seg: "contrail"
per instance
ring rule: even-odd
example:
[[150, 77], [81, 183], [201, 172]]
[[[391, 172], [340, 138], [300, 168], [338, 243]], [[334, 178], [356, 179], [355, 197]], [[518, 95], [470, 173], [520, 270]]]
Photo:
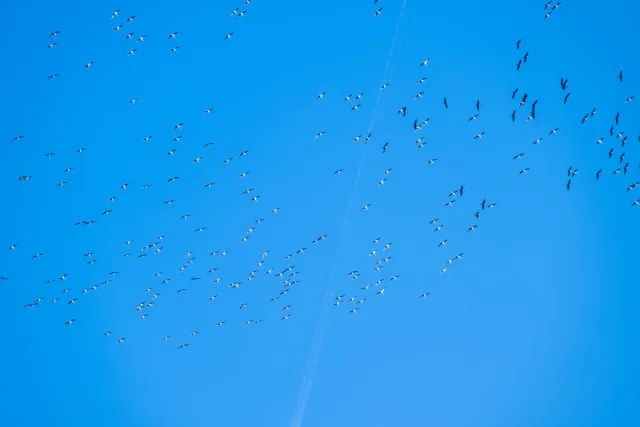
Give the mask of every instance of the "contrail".
[[[291, 423], [291, 427], [300, 427], [303, 419], [314, 377], [329, 319], [330, 304], [333, 296], [332, 286], [335, 271], [335, 267], [340, 253], [346, 229], [359, 183], [362, 168], [365, 162], [367, 150], [365, 149], [362, 156], [357, 172], [348, 204], [343, 225], [341, 229], [335, 257], [333, 261], [326, 290], [323, 301], [321, 318], [318, 324], [299, 392]], [[385, 84], [390, 73], [392, 59], [398, 37], [407, 0], [403, 0], [403, 2], [397, 22], [396, 29], [389, 52], [382, 83]], [[372, 116], [369, 125], [367, 134], [370, 134], [373, 128], [381, 98], [381, 91], [378, 91]]]

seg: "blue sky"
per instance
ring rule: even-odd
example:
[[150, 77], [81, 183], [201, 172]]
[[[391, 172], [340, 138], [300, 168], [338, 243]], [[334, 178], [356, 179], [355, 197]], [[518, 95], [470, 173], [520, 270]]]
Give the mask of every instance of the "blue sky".
[[[329, 425], [566, 426], [634, 425], [640, 422], [633, 398], [640, 376], [635, 335], [638, 267], [635, 258], [640, 190], [624, 191], [640, 178], [638, 102], [623, 102], [638, 93], [640, 68], [634, 52], [640, 37], [632, 31], [639, 7], [623, 0], [564, 2], [544, 21], [543, 1], [427, 2], [394, 0], [308, 3], [258, 0], [226, 2], [47, 3], [30, 1], [1, 4], [5, 21], [2, 114], [2, 229], [0, 253], [2, 348], [1, 425], [128, 426], [324, 426]], [[296, 284], [277, 300], [285, 279], [270, 275], [294, 265]], [[535, 121], [524, 122], [533, 101], [538, 100]], [[267, 249], [269, 253], [251, 281], [246, 279]], [[483, 199], [496, 205], [473, 218]], [[349, 297], [366, 300], [354, 315]], [[579, 169], [567, 192], [568, 168]], [[153, 307], [135, 308], [159, 292]], [[392, 257], [380, 271], [373, 271], [378, 259]], [[621, 117], [612, 138], [608, 133], [618, 111]], [[478, 120], [470, 121], [477, 99], [481, 103]], [[518, 72], [515, 65], [527, 51], [530, 57]], [[430, 122], [413, 133], [413, 119]], [[361, 101], [343, 101], [345, 95], [361, 93]], [[236, 6], [248, 13], [238, 18], [229, 15]], [[530, 96], [525, 107], [516, 107], [523, 93]], [[464, 253], [440, 274], [446, 260]], [[346, 295], [341, 306], [331, 306], [338, 295]], [[628, 173], [612, 174], [629, 161]], [[447, 196], [464, 184], [464, 195]], [[569, 79], [566, 92], [560, 87], [560, 77]], [[597, 115], [579, 123], [595, 106]], [[629, 136], [624, 148], [616, 133]], [[73, 224], [95, 219], [91, 227]], [[80, 292], [108, 280], [95, 291]], [[395, 114], [407, 105], [407, 117]], [[435, 233], [434, 217], [443, 228]], [[423, 149], [413, 142], [423, 136]]]

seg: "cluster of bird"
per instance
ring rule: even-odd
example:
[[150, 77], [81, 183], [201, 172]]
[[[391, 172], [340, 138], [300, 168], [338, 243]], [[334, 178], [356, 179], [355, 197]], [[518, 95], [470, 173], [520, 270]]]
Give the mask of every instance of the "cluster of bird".
[[543, 18], [545, 20], [551, 17], [552, 14], [554, 10], [558, 9], [561, 3], [562, 2], [559, 2], [552, 6], [553, 1], [549, 1], [545, 4], [544, 9], [546, 12]]
[[[283, 257], [288, 265], [280, 268], [264, 266], [271, 251], [262, 251], [258, 262], [243, 280], [233, 280], [226, 285], [230, 289], [235, 289], [255, 279], [261, 268], [265, 267], [264, 275], [282, 279], [280, 292], [268, 301], [274, 303], [287, 296], [293, 286], [303, 282], [298, 277], [300, 273], [290, 260], [307, 252], [307, 247], [301, 247]], [[375, 238], [372, 243], [373, 248], [368, 255], [376, 260], [372, 270], [379, 273], [393, 258], [388, 255], [392, 245], [392, 241], [381, 245], [381, 238]], [[373, 293], [381, 298], [385, 293], [385, 289], [400, 278], [400, 274], [393, 274], [387, 279], [380, 277], [358, 289], [366, 294]], [[149, 297], [132, 308], [141, 313], [139, 319], [144, 321], [162, 294], [151, 287], [147, 287], [144, 292]], [[355, 314], [367, 300], [367, 296], [345, 295], [336, 296], [332, 305], [349, 307], [347, 313]], [[103, 286], [108, 285], [119, 275], [119, 271], [109, 271], [102, 282], [81, 290], [77, 296], [69, 296], [65, 303], [70, 306], [79, 303], [80, 295], [96, 292]], [[141, 247], [137, 259], [162, 252], [164, 236], [160, 235]], [[474, 232], [478, 226], [477, 222], [485, 211], [495, 207], [497, 203], [484, 200], [479, 203], [474, 216], [476, 223], [470, 225], [465, 231]], [[617, 132], [615, 128], [620, 122], [620, 112], [614, 118], [615, 124], [610, 127], [609, 135], [620, 141], [621, 149], [626, 145], [627, 137], [624, 131]], [[444, 207], [451, 206], [466, 193], [463, 184], [449, 193]], [[343, 102], [351, 102], [351, 110], [356, 111], [360, 108], [364, 93], [344, 95]], [[266, 220], [258, 217], [249, 227], [239, 242], [243, 244], [248, 242], [256, 228]], [[176, 270], [175, 274], [183, 273], [196, 262], [192, 250], [183, 256], [189, 259]], [[620, 152], [619, 165], [613, 172], [627, 174], [630, 162], [625, 162], [625, 152]], [[439, 273], [444, 275], [454, 262], [459, 260], [465, 255], [461, 252], [447, 259]], [[291, 319], [293, 303], [285, 303], [281, 308], [279, 318], [285, 320]], [[527, 105], [529, 98], [525, 91], [511, 114], [512, 121], [516, 120], [517, 110]], [[412, 132], [419, 132], [431, 121], [427, 118], [412, 120]], [[154, 276], [160, 286], [170, 284], [172, 276], [158, 271]], [[260, 195], [255, 194], [255, 188], [247, 187], [241, 194], [248, 197], [251, 202], [259, 202]], [[429, 221], [434, 233], [442, 233], [444, 225], [438, 217]], [[244, 150], [235, 157], [226, 157], [220, 163], [225, 165], [249, 155], [249, 150]], [[563, 77], [559, 80], [561, 89], [565, 93], [564, 104], [568, 102], [570, 92], [567, 92], [569, 80]], [[579, 170], [569, 166], [567, 187], [569, 191]], [[481, 101], [476, 100], [474, 114], [468, 118], [468, 122], [477, 121], [481, 113]], [[250, 0], [246, 0], [242, 7], [233, 10], [231, 15], [237, 18], [244, 16], [248, 11], [242, 8], [250, 4]], [[132, 15], [114, 28], [116, 33], [135, 21], [136, 16]], [[560, 1], [552, 6], [550, 1], [544, 6], [546, 19], [559, 7]], [[538, 100], [534, 100], [525, 121], [535, 120]], [[385, 184], [392, 174], [392, 168], [382, 171], [382, 178], [377, 182], [378, 186]], [[345, 275], [352, 281], [362, 281], [360, 272], [356, 268]], [[177, 123], [171, 128], [176, 132], [173, 142], [178, 143], [182, 136], [176, 133], [185, 127], [185, 123]], [[136, 37], [133, 31], [126, 35], [125, 40], [133, 39], [137, 43], [145, 42], [146, 34]], [[85, 264], [92, 265], [98, 262], [92, 251], [84, 254]], [[366, 136], [358, 135], [352, 139], [352, 144], [361, 140], [367, 145], [373, 137], [370, 133]], [[44, 298], [40, 297], [23, 306], [31, 310], [40, 305]], [[118, 204], [119, 196], [113, 194], [104, 198], [109, 206]], [[210, 257], [226, 257], [229, 253], [228, 249], [209, 252]], [[75, 225], [89, 226], [97, 222], [96, 218], [76, 221]], [[530, 53], [526, 52], [516, 65], [518, 72], [528, 60]], [[322, 233], [310, 243], [314, 247], [329, 237]], [[47, 280], [47, 285], [68, 280], [68, 274], [63, 274], [57, 279]], [[263, 319], [245, 319], [241, 322], [246, 325], [259, 325]], [[407, 105], [397, 109], [397, 116], [407, 117]], [[596, 115], [596, 108], [583, 116], [582, 123]], [[415, 141], [416, 148], [423, 148], [426, 143], [422, 136]], [[218, 294], [208, 296], [208, 302], [214, 302], [225, 297]], [[316, 95], [315, 101], [321, 102], [328, 96], [326, 91]], [[123, 195], [131, 185], [127, 181], [118, 188]], [[445, 247], [448, 243], [448, 238], [438, 239], [437, 247]], [[419, 69], [428, 69], [430, 58], [419, 63]], [[386, 153], [390, 148], [390, 142], [381, 144], [381, 153]], [[629, 184], [626, 191], [632, 191], [640, 185], [640, 181]], [[17, 177], [18, 182], [32, 180], [31, 174]], [[417, 86], [422, 85], [428, 78], [423, 73], [417, 81]], [[8, 248], [9, 252], [19, 251], [20, 247], [16, 242]], [[475, 134], [474, 140], [484, 139], [486, 132], [482, 131]], [[166, 186], [178, 180], [180, 176], [171, 176], [166, 181]], [[175, 290], [176, 295], [188, 292], [187, 288], [181, 286]], [[197, 275], [190, 277], [189, 282], [202, 281], [203, 277]], [[196, 233], [207, 231], [206, 225], [192, 229]], [[372, 208], [372, 203], [361, 206], [360, 211], [365, 212]], [[216, 285], [224, 280], [218, 275], [210, 281]], [[45, 255], [41, 251], [31, 256], [35, 261]], [[12, 142], [19, 143], [26, 137], [22, 135], [14, 137]], [[244, 313], [249, 303], [241, 303], [238, 310]], [[528, 174], [530, 167], [524, 167], [519, 170], [520, 175]], [[116, 344], [125, 343], [126, 336], [120, 334]], [[420, 299], [428, 297], [431, 292], [422, 292], [416, 297]], [[424, 96], [424, 91], [419, 91], [412, 99], [417, 100]], [[199, 164], [205, 156], [197, 156], [191, 163]], [[520, 161], [526, 153], [519, 153], [511, 158]], [[112, 209], [106, 209], [99, 216], [105, 217], [112, 213]], [[547, 136], [557, 135], [559, 128], [552, 128]], [[120, 15], [120, 10], [115, 10], [110, 19], [117, 19]], [[269, 215], [278, 215], [279, 207], [269, 210]], [[72, 289], [64, 288], [59, 295], [71, 294]], [[63, 324], [69, 326], [76, 322], [76, 318], [71, 318]], [[200, 184], [205, 188], [213, 187], [214, 181]], [[48, 300], [53, 304], [59, 302], [61, 297], [57, 296]], [[192, 215], [186, 214], [179, 217], [180, 222], [187, 220]], [[168, 39], [177, 39], [178, 31], [170, 33]], [[177, 151], [174, 147], [165, 155], [173, 157]], [[386, 83], [379, 87], [379, 92], [389, 88], [390, 84]], [[518, 87], [510, 95], [514, 101], [519, 92]], [[316, 140], [325, 135], [327, 131], [320, 131], [315, 136]], [[433, 165], [439, 159], [434, 158], [427, 160], [427, 165]], [[207, 116], [213, 112], [213, 108], [207, 108], [202, 115]], [[250, 173], [244, 170], [238, 176], [245, 179]], [[64, 180], [57, 183], [57, 188], [67, 185], [68, 181]], [[445, 96], [443, 102], [445, 109], [449, 109], [449, 102]], [[53, 38], [59, 35], [61, 31], [54, 31], [48, 37]], [[189, 342], [180, 342], [179, 349], [189, 346]], [[219, 268], [210, 268], [206, 274], [214, 274]], [[532, 142], [537, 146], [545, 138], [541, 137]], [[220, 327], [227, 323], [221, 319], [214, 326]], [[629, 95], [624, 103], [631, 103], [635, 97]], [[610, 159], [614, 156], [614, 147], [607, 152]], [[167, 205], [174, 203], [174, 199], [167, 199], [162, 204]], [[137, 48], [129, 49], [128, 55], [135, 55]], [[74, 169], [69, 167], [62, 172], [69, 175]], [[522, 39], [516, 42], [516, 50], [520, 50]], [[596, 140], [596, 145], [603, 144], [605, 137]], [[76, 154], [82, 154], [87, 148], [76, 149]], [[141, 191], [152, 185], [146, 183], [140, 186]], [[47, 50], [56, 47], [56, 42], [47, 45]], [[56, 79], [61, 74], [50, 74], [49, 79]], [[201, 149], [210, 148], [214, 143], [206, 143]], [[135, 242], [128, 239], [124, 244], [128, 247]], [[131, 258], [134, 254], [128, 251], [122, 255]], [[187, 335], [194, 338], [199, 332], [193, 331]], [[340, 175], [343, 169], [334, 170], [333, 175]], [[595, 173], [596, 180], [600, 178], [601, 169]], [[147, 142], [153, 137], [148, 135], [141, 142]], [[84, 66], [88, 69], [94, 65], [92, 61]], [[105, 331], [104, 336], [112, 336], [112, 331]], [[617, 77], [623, 83], [622, 70]], [[56, 153], [48, 152], [45, 157], [52, 157]], [[163, 336], [162, 341], [170, 340], [171, 336]], [[230, 32], [224, 39], [230, 39], [234, 33]], [[170, 51], [175, 52], [180, 46], [173, 46]], [[382, 12], [380, 7], [373, 17], [377, 16]], [[135, 98], [128, 103], [135, 104], [139, 98]], [[632, 206], [640, 204], [639, 199], [633, 202]], [[0, 276], [0, 280], [10, 280], [6, 277]]]

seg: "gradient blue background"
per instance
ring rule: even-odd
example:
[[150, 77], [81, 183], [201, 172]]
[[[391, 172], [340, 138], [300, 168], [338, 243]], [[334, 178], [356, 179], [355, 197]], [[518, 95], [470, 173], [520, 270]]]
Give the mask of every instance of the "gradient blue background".
[[[638, 195], [623, 190], [639, 178], [638, 103], [622, 102], [639, 91], [637, 5], [625, 0], [566, 2], [543, 22], [543, 1], [446, 2], [382, 0], [305, 2], [254, 0], [241, 19], [228, 16], [239, 2], [44, 2], [0, 2], [4, 25], [2, 80], [1, 245], [20, 244], [15, 252], [0, 250], [0, 288], [1, 359], [0, 424], [8, 426], [298, 426], [474, 426], [637, 426], [638, 357], [638, 207], [629, 207]], [[383, 296], [371, 293], [357, 315], [347, 315], [348, 305], [328, 310], [324, 304], [333, 294], [364, 295], [359, 286], [401, 273]], [[595, 148], [595, 141], [606, 134], [618, 110], [628, 139], [629, 174], [613, 176], [620, 148], [614, 137]], [[295, 263], [303, 281], [277, 303], [266, 303], [281, 290], [280, 280], [262, 275], [265, 268], [281, 269]], [[536, 121], [510, 120], [515, 86], [539, 101]], [[371, 240], [392, 241], [391, 260], [380, 273], [372, 271]], [[124, 257], [163, 234], [163, 254], [142, 259]], [[428, 146], [416, 150], [410, 122], [430, 116], [431, 120], [422, 132]], [[482, 215], [476, 233], [464, 233], [482, 199], [499, 204]], [[134, 308], [148, 299], [147, 286], [162, 294], [143, 322]], [[230, 290], [227, 283], [244, 280], [266, 249], [272, 251], [254, 280]], [[78, 292], [103, 280], [113, 270], [121, 272], [112, 283], [84, 296]], [[464, 183], [467, 193], [452, 207], [442, 208], [449, 192]], [[48, 303], [68, 286], [77, 305]], [[353, 112], [343, 96], [365, 92], [360, 111]], [[559, 77], [569, 78], [570, 101], [563, 106]], [[441, 276], [442, 263], [460, 251], [466, 255]], [[238, 242], [257, 218], [265, 218], [245, 245]], [[570, 193], [565, 190], [567, 167], [579, 168]], [[149, 35], [143, 44], [122, 40], [129, 31]], [[187, 272], [176, 274], [191, 249], [196, 259]], [[446, 227], [436, 236], [427, 221], [438, 216]], [[467, 122], [477, 98], [483, 103], [478, 121]], [[252, 186], [261, 200], [254, 204], [239, 193]], [[350, 140], [366, 133], [371, 125], [373, 137], [367, 146]], [[214, 286], [206, 270], [217, 266], [223, 281]], [[223, 166], [219, 162], [244, 150], [250, 155]], [[55, 49], [44, 51], [53, 30], [60, 30]], [[110, 30], [132, 14], [137, 18], [115, 34]], [[579, 119], [595, 106], [599, 114], [582, 126]], [[291, 320], [280, 321], [284, 304], [293, 304]], [[375, 186], [386, 168], [394, 168], [385, 186]], [[310, 250], [286, 262], [281, 257], [302, 247]], [[91, 250], [100, 262], [87, 266], [82, 255]], [[162, 286], [154, 272], [163, 271], [174, 280]], [[518, 73], [514, 64], [528, 50], [529, 60]], [[75, 221], [97, 219], [93, 227], [73, 227]], [[31, 311], [22, 307], [40, 296], [45, 300]], [[363, 272], [358, 282], [345, 277], [354, 268]], [[226, 258], [207, 256], [215, 249], [230, 251]], [[409, 105], [406, 119], [395, 115], [402, 105]], [[261, 325], [243, 326], [246, 319], [264, 319]], [[65, 283], [42, 283], [68, 273]], [[330, 236], [316, 246], [310, 242], [322, 233]], [[418, 90], [415, 82], [425, 75], [429, 80]], [[30, 182], [15, 182], [20, 175], [33, 175]], [[377, 101], [378, 86], [391, 83]], [[411, 100], [420, 89], [426, 91], [423, 100]], [[450, 242], [444, 249], [435, 247], [442, 237]], [[510, 159], [519, 151], [527, 154], [519, 162]], [[114, 194], [120, 197], [112, 207], [105, 201]], [[391, 148], [383, 156], [379, 150], [387, 140]], [[179, 133], [171, 129], [178, 122], [186, 123]], [[471, 138], [485, 130], [482, 142]], [[175, 145], [176, 157], [164, 156]], [[539, 147], [530, 143], [545, 135]]]

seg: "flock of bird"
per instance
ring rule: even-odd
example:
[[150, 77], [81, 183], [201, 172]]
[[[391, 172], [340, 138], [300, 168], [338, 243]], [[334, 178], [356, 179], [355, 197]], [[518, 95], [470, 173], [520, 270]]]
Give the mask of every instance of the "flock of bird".
[[[281, 259], [265, 248], [256, 259], [254, 265], [243, 278], [224, 280], [218, 273], [218, 268], [207, 269], [207, 273], [211, 278], [196, 274], [185, 278], [196, 262], [196, 256], [191, 251], [184, 254], [185, 261], [175, 269], [165, 272], [159, 271], [149, 280], [158, 284], [141, 288], [141, 302], [132, 305], [131, 310], [137, 312], [140, 322], [152, 316], [153, 309], [166, 293], [181, 294], [190, 290], [184, 286], [185, 282], [207, 281], [216, 285], [207, 300], [210, 304], [218, 304], [227, 298], [227, 293], [263, 276], [269, 276], [281, 281], [281, 287], [266, 303], [276, 305], [279, 313], [275, 320], [293, 320], [295, 305], [287, 298], [303, 280], [296, 266], [296, 258], [307, 252], [312, 252], [332, 235], [321, 233], [305, 247], [294, 248]], [[378, 275], [376, 279], [368, 282], [361, 278], [361, 273], [357, 268], [344, 274], [349, 281], [358, 283], [359, 295], [343, 294], [331, 297], [335, 309], [354, 315], [372, 298], [383, 298], [387, 289], [402, 277], [398, 272], [385, 276], [381, 273], [389, 269], [393, 251], [393, 243], [372, 235], [370, 256], [373, 261], [371, 267]], [[83, 289], [62, 288], [49, 298], [39, 297], [23, 304], [25, 309], [39, 310], [44, 303], [65, 305], [60, 310], [68, 310], [69, 316], [63, 326], [70, 327], [77, 321], [72, 306], [84, 303], [83, 296], [97, 291], [117, 280], [119, 271], [105, 271], [105, 280]], [[595, 145], [605, 144], [610, 140], [618, 146], [609, 148], [607, 158], [616, 160], [615, 165], [593, 171], [593, 178], [599, 180], [602, 173], [627, 175], [631, 167], [625, 152], [628, 135], [618, 128], [622, 122], [621, 112], [612, 118], [608, 136], [599, 136], [594, 141]], [[99, 221], [109, 221], [108, 216], [118, 209], [122, 195], [135, 190], [133, 184], [124, 181], [113, 193], [103, 195], [107, 207], [93, 217], [80, 219], [75, 222], [75, 227], [88, 227]], [[147, 37], [132, 30], [135, 14], [123, 19], [118, 8], [110, 17], [116, 23], [113, 33], [126, 33], [124, 39], [133, 44], [125, 55], [134, 56]], [[509, 98], [516, 104], [510, 115], [511, 121], [522, 120], [526, 121], [536, 120], [537, 99], [531, 103], [527, 91], [516, 87]], [[127, 250], [122, 257], [144, 258], [163, 252], [164, 236], [160, 235], [139, 246], [138, 251]], [[465, 231], [472, 233], [476, 230], [482, 217], [498, 205], [496, 201], [484, 199], [477, 201], [477, 209], [469, 214], [470, 222]], [[239, 244], [248, 244], [255, 230], [278, 215], [279, 207], [271, 206], [249, 226], [244, 236], [238, 239]], [[408, 104], [399, 106], [396, 120], [407, 120], [407, 126], [416, 134], [430, 124], [430, 118], [408, 120], [413, 109]], [[247, 150], [240, 150], [233, 155], [219, 160], [221, 167], [238, 164], [238, 178], [249, 180], [250, 172], [242, 169], [242, 159], [252, 154]], [[251, 316], [251, 305], [242, 302], [238, 306], [239, 318], [232, 322], [258, 326], [263, 320]], [[23, 248], [20, 242], [11, 242], [7, 250], [18, 256], [26, 256], [36, 260], [46, 255], [35, 248]], [[430, 218], [428, 223], [437, 237], [437, 248], [448, 245], [443, 221], [439, 218]], [[379, 144], [379, 156], [394, 148], [390, 141], [376, 143], [371, 134], [354, 136], [351, 143]], [[443, 207], [450, 209], [460, 197], [469, 197], [463, 184], [449, 193]], [[340, 95], [344, 103], [349, 103], [351, 111], [359, 110], [365, 93]], [[565, 104], [569, 101], [571, 93], [569, 79], [561, 76], [558, 91]], [[165, 183], [136, 183], [137, 191], [145, 191], [153, 185], [171, 185], [182, 177], [168, 175]], [[257, 189], [248, 185], [241, 194], [251, 203], [258, 203], [262, 198]], [[460, 252], [448, 259], [440, 269], [440, 274], [445, 274], [463, 258], [464, 253]], [[247, 0], [230, 14], [235, 20], [249, 14], [251, 1]], [[63, 170], [64, 179], [50, 184], [62, 188], [72, 182], [74, 168], [69, 167]], [[175, 133], [171, 144], [178, 144], [182, 138], [181, 131], [187, 124], [181, 122], [167, 125]], [[177, 343], [177, 349], [184, 349], [191, 344], [198, 331], [185, 331], [184, 338]], [[84, 253], [83, 262], [88, 265], [100, 264], [99, 247], [95, 252]], [[107, 337], [115, 335], [115, 344], [123, 344], [127, 338], [126, 331], [100, 331]], [[532, 146], [540, 145], [547, 138], [554, 138], [562, 129], [554, 126], [548, 133], [532, 141]], [[482, 114], [482, 102], [477, 100], [467, 122], [478, 122]], [[202, 153], [190, 162], [196, 165], [209, 159], [208, 151], [213, 143], [202, 145]], [[544, 6], [544, 20], [549, 19], [562, 3], [547, 2]], [[569, 165], [566, 186], [568, 192], [578, 175], [578, 169]], [[49, 34], [50, 42], [45, 49], [54, 51], [62, 31], [56, 30]], [[525, 52], [517, 61], [514, 72], [519, 72], [529, 62], [529, 52]], [[226, 257], [231, 251], [224, 248], [211, 251], [206, 258]], [[417, 81], [418, 90], [412, 100], [418, 100], [427, 95], [419, 88], [428, 78], [424, 76]], [[65, 273], [46, 281], [47, 284], [62, 284], [70, 277]], [[39, 179], [37, 172], [16, 177], [27, 186], [29, 181]], [[392, 176], [392, 168], [383, 171], [377, 185], [384, 185]], [[510, 161], [522, 163], [528, 158], [525, 152], [514, 153]], [[321, 102], [334, 95], [328, 90], [317, 95], [314, 102]], [[518, 175], [525, 175], [531, 171], [530, 165], [524, 164], [516, 168]], [[582, 124], [596, 116], [597, 112], [595, 107], [581, 118]], [[491, 136], [480, 129], [471, 139], [480, 141]], [[19, 144], [29, 139], [26, 134], [13, 137], [12, 143]], [[428, 70], [430, 62], [429, 58], [416, 64], [416, 68]], [[424, 136], [415, 139], [415, 148], [424, 148], [426, 143]], [[165, 36], [170, 41], [179, 40], [180, 33], [176, 30]], [[640, 186], [640, 181], [633, 181], [626, 186], [626, 191], [630, 192]], [[368, 203], [359, 208], [363, 215], [374, 207], [375, 203]], [[78, 163], [87, 148], [81, 147], [75, 151]], [[193, 233], [206, 233], [208, 226], [193, 227]], [[416, 295], [417, 300], [427, 298], [431, 292], [423, 291]], [[214, 188], [215, 182], [201, 182], [203, 189]], [[124, 240], [125, 248], [131, 248], [138, 243], [131, 240]], [[213, 326], [222, 328], [228, 321], [220, 318]], [[190, 221], [191, 214], [176, 217], [176, 221]], [[391, 83], [384, 83], [377, 91], [391, 90]], [[316, 142], [329, 132], [323, 130], [315, 134]], [[58, 73], [48, 74], [50, 80], [65, 78]], [[174, 204], [175, 200], [168, 198], [157, 206]], [[172, 53], [178, 51], [180, 45], [172, 45], [167, 49]], [[213, 114], [214, 108], [206, 108], [202, 114], [206, 116]], [[175, 156], [178, 148], [171, 148], [165, 156]], [[432, 158], [425, 162], [427, 166], [436, 164], [438, 158]], [[449, 109], [449, 100], [444, 96], [442, 108]], [[621, 105], [631, 103], [635, 96], [629, 95]], [[523, 40], [518, 40], [514, 46], [519, 53]], [[94, 67], [94, 60], [83, 65], [88, 70]], [[231, 40], [235, 32], [229, 32], [222, 40]], [[158, 337], [162, 342], [173, 338], [168, 335]], [[374, 12], [374, 19], [383, 11], [382, 6]], [[43, 156], [50, 158], [55, 156], [55, 152], [46, 152]], [[623, 84], [624, 76], [621, 71], [616, 77]], [[640, 199], [630, 201], [631, 206], [640, 205]], [[326, 172], [340, 175], [344, 169]], [[128, 104], [136, 104], [140, 98], [133, 98]], [[142, 139], [143, 144], [151, 139], [150, 134]], [[170, 288], [171, 282], [180, 282], [176, 288]], [[8, 277], [0, 276], [0, 280], [9, 281]], [[227, 286], [224, 292], [219, 286]]]

